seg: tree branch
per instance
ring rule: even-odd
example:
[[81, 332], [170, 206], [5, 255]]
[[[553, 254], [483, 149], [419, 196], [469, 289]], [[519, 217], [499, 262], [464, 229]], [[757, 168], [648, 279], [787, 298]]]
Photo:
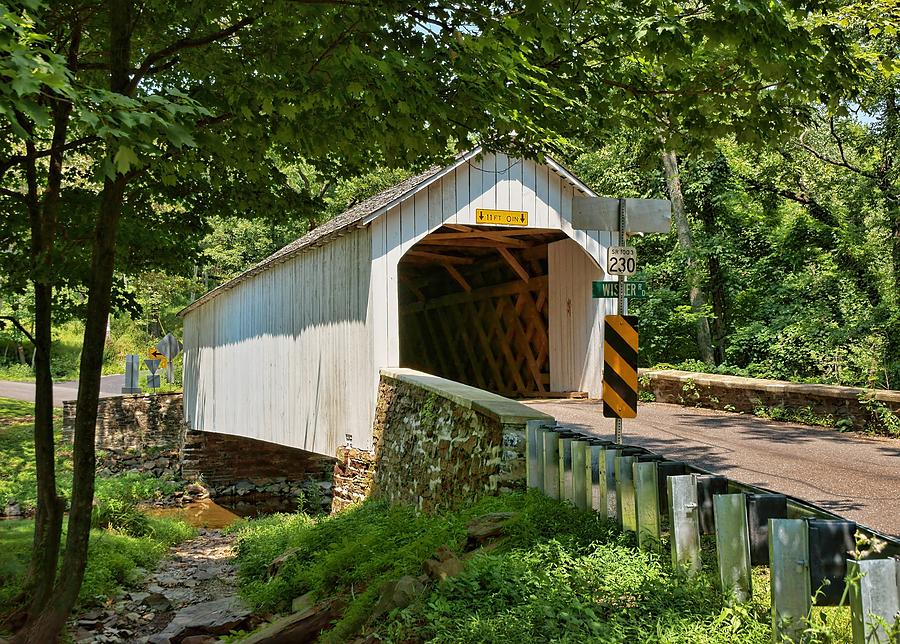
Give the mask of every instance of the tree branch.
[[27, 203], [27, 197], [22, 193], [4, 188], [0, 188], [0, 195], [6, 196], [24, 202], [22, 203]]
[[148, 55], [133, 76], [125, 91], [126, 95], [131, 95], [135, 90], [142, 79], [154, 68], [158, 71], [162, 69], [157, 63], [183, 50], [201, 47], [229, 37], [255, 21], [257, 16], [251, 15], [224, 29], [196, 38], [186, 38], [179, 40], [160, 50]]
[[34, 338], [21, 323], [18, 319], [12, 316], [0, 316], [0, 320], [6, 320], [12, 323], [19, 331], [25, 335], [28, 340], [32, 345], [37, 346], [37, 343]]
[[805, 132], [800, 138], [797, 145], [812, 155], [819, 160], [827, 164], [837, 167], [842, 167], [860, 175], [876, 181], [879, 179], [877, 175], [873, 173], [864, 170], [847, 162], [843, 155], [842, 146], [839, 145], [842, 157], [840, 161], [831, 158], [821, 153], [804, 141]]
[[18, 155], [10, 157], [0, 165], [0, 179], [11, 168], [32, 158], [37, 159], [85, 145], [89, 143], [98, 142], [102, 139], [97, 136], [87, 136], [69, 142], [62, 146], [54, 147], [39, 151], [35, 151], [34, 156], [24, 155]]

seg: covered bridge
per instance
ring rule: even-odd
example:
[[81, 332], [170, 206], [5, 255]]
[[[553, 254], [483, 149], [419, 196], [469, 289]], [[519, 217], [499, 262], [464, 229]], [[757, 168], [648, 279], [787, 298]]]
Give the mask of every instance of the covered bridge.
[[593, 194], [577, 177], [549, 158], [543, 163], [475, 150], [461, 155], [448, 167], [434, 167], [354, 206], [183, 309], [185, 418], [192, 429], [249, 437], [332, 456], [341, 444], [369, 450], [380, 368], [409, 367], [512, 397], [542, 397], [575, 390], [600, 395], [602, 315], [613, 312], [614, 300], [591, 300], [591, 281], [602, 278], [610, 232], [572, 229], [573, 197]]

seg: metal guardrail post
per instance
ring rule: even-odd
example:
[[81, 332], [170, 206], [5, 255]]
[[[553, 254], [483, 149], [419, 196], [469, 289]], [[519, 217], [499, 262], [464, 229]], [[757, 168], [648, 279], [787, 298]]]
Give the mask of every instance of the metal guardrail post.
[[751, 558], [752, 565], [769, 565], [769, 519], [787, 519], [787, 500], [784, 495], [774, 494], [748, 494], [746, 500], [748, 515], [748, 524], [750, 536]]
[[635, 532], [637, 528], [634, 481], [633, 476], [633, 465], [636, 461], [636, 456], [618, 456], [615, 460], [615, 476], [616, 484], [617, 518], [619, 525], [625, 530]]
[[850, 559], [847, 563], [848, 583], [850, 587], [849, 600], [851, 611], [853, 644], [888, 644], [891, 638], [890, 629], [896, 633], [900, 626], [900, 561], [893, 559], [874, 559], [858, 561]]
[[661, 534], [658, 493], [657, 474], [657, 463], [653, 461], [646, 461], [633, 463], [633, 479], [635, 488], [636, 510], [636, 528], [638, 545], [641, 549], [658, 551], [661, 543]]
[[526, 475], [527, 487], [543, 490], [542, 467], [541, 458], [543, 454], [543, 448], [541, 430], [542, 432], [542, 421], [538, 420], [528, 420], [526, 423]]
[[544, 465], [543, 474], [543, 491], [549, 498], [560, 500], [560, 492], [559, 485], [560, 481], [559, 468], [559, 434], [551, 430], [546, 430], [543, 434], [543, 461]]
[[571, 445], [575, 435], [568, 433], [561, 433], [559, 443], [559, 499], [572, 501], [573, 497], [572, 476]]
[[807, 522], [800, 519], [770, 519], [768, 533], [771, 598], [773, 641], [779, 643], [783, 641], [800, 642], [806, 625], [806, 620], [811, 608], [811, 592], [809, 571]]
[[748, 602], [752, 596], [752, 572], [746, 504], [744, 494], [724, 494], [713, 496], [716, 542], [719, 573], [722, 590], [733, 597], [736, 602]]
[[621, 525], [621, 521], [618, 514], [618, 499], [616, 491], [615, 460], [622, 454], [618, 448], [605, 447], [601, 452], [599, 462], [600, 470], [600, 506], [598, 510], [601, 518], [608, 520], [614, 520]]
[[697, 491], [696, 481], [693, 475], [669, 476], [668, 481], [669, 513], [670, 519], [670, 539], [673, 567], [685, 569], [692, 574], [700, 570], [701, 565]]
[[585, 510], [590, 507], [587, 502], [587, 483], [590, 479], [586, 475], [586, 463], [589, 462], [590, 454], [590, 446], [589, 441], [586, 437], [585, 439], [574, 439], [571, 444], [572, 460], [572, 475], [573, 495], [572, 500], [576, 507], [580, 509]]
[[598, 441], [591, 441], [587, 453], [587, 459], [585, 465], [585, 473], [587, 486], [586, 493], [586, 501], [587, 507], [597, 512], [601, 512], [601, 502], [600, 481], [601, 471], [600, 460], [602, 457], [604, 444]]

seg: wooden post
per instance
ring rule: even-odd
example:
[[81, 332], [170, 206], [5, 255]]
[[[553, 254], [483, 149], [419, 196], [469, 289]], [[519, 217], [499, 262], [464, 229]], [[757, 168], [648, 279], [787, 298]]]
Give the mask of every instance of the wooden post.
[[635, 489], [636, 509], [636, 522], [638, 546], [642, 549], [655, 551], [659, 550], [661, 539], [657, 476], [657, 462], [653, 461], [633, 463], [633, 477]]
[[807, 617], [811, 608], [811, 593], [809, 572], [807, 526], [806, 521], [797, 519], [770, 519], [768, 532], [769, 540], [769, 556], [771, 576], [771, 600], [773, 641], [778, 644], [786, 640], [792, 642], [800, 642], [805, 628]]
[[752, 597], [752, 571], [750, 555], [749, 533], [745, 498], [744, 494], [724, 494], [713, 496], [716, 543], [720, 581], [723, 592], [730, 595], [738, 602], [748, 602]]
[[637, 528], [634, 484], [633, 475], [633, 465], [636, 461], [636, 456], [617, 456], [615, 460], [615, 469], [617, 512], [618, 523], [625, 530], [635, 532]]
[[668, 477], [668, 488], [670, 527], [670, 539], [673, 567], [685, 569], [690, 575], [699, 571], [701, 566], [698, 510], [696, 481], [693, 475], [682, 475]]

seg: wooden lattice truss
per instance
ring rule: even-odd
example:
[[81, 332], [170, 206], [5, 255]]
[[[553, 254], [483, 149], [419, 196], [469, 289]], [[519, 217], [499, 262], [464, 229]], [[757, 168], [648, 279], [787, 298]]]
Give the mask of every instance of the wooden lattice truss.
[[547, 244], [565, 237], [558, 231], [536, 231], [532, 229], [479, 228], [459, 225], [447, 225], [428, 236], [409, 250], [399, 264], [401, 364], [509, 396], [532, 397], [559, 395], [550, 391], [549, 346], [548, 326], [549, 316]]

